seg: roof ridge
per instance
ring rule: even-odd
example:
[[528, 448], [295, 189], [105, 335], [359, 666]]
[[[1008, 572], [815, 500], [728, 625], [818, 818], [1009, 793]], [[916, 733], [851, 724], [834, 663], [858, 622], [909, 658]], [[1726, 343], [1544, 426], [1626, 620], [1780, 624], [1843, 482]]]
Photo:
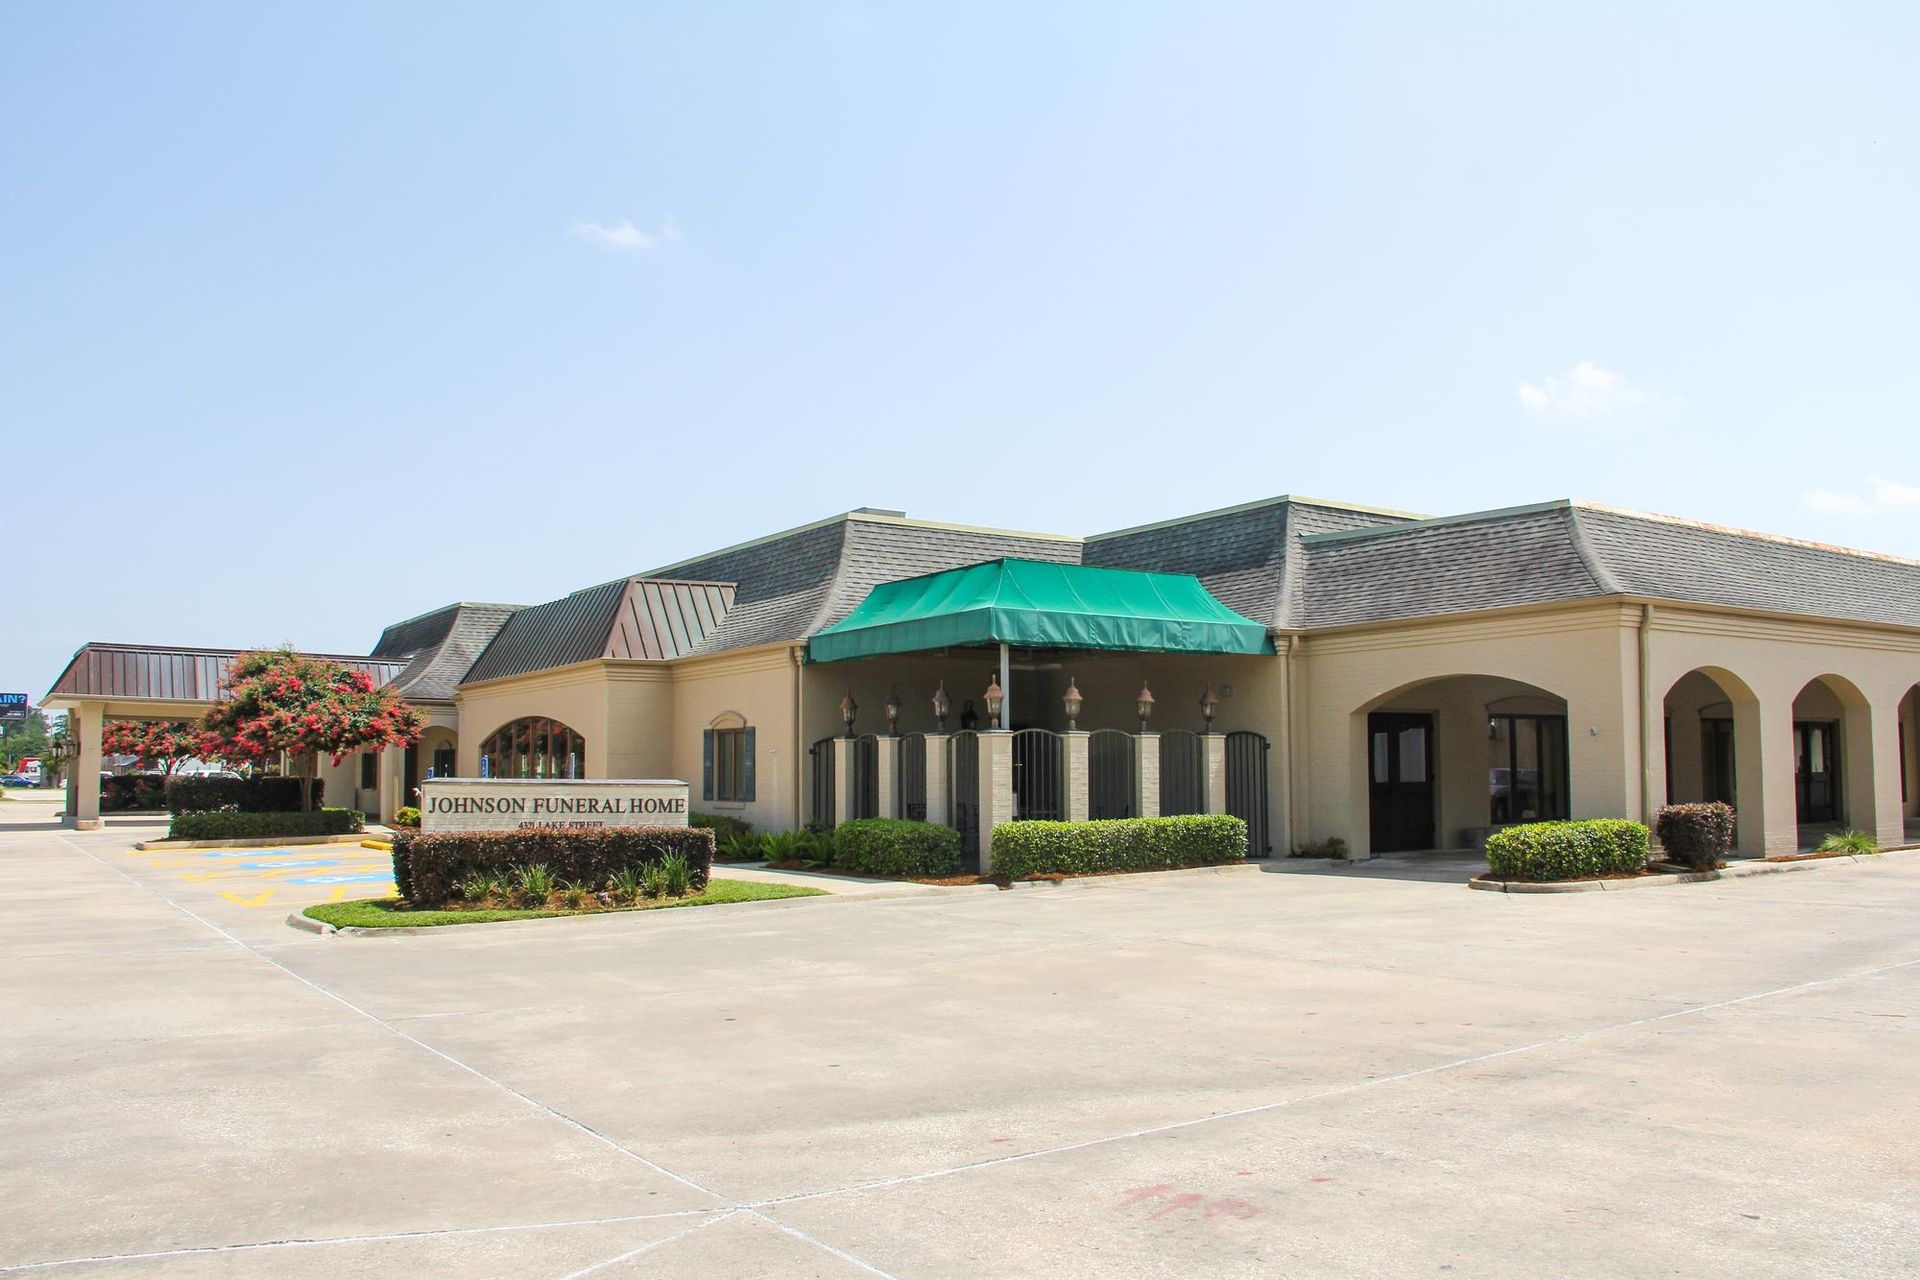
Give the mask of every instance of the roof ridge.
[[1601, 558], [1588, 536], [1580, 517], [1580, 509], [1576, 504], [1569, 503], [1567, 510], [1573, 545], [1578, 556], [1594, 579], [1595, 584], [1604, 594], [1615, 595], [1628, 594], [1618, 579]]
[[1394, 534], [1410, 533], [1432, 528], [1488, 522], [1500, 518], [1541, 513], [1571, 507], [1571, 499], [1556, 499], [1543, 502], [1421, 519], [1407, 522], [1300, 535], [1303, 544], [1324, 544]]
[[1574, 500], [1570, 505], [1586, 510], [1630, 518], [1640, 519], [1768, 542], [1916, 567], [1920, 567], [1920, 560], [1888, 553], [1799, 538], [1688, 518], [1638, 510], [1590, 500]]
[[1433, 518], [1423, 514], [1336, 500], [1315, 498], [1307, 495], [1283, 494], [1276, 496], [1104, 532], [1084, 535], [1083, 542], [1100, 541], [1277, 506], [1309, 506], [1321, 509], [1390, 516], [1407, 521], [1415, 521]]

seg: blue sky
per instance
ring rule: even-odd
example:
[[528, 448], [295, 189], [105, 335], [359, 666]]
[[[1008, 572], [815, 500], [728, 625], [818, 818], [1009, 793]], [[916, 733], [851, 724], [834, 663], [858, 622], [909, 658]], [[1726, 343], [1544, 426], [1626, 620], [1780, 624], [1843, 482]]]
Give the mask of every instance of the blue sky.
[[0, 687], [40, 694], [86, 639], [366, 650], [383, 624], [459, 598], [529, 602], [862, 504], [970, 523], [1087, 533], [1290, 491], [1439, 514], [1573, 496], [1920, 557], [1920, 453], [1913, 386], [1920, 286], [1920, 79], [1911, 74], [1920, 14], [1912, 5], [651, 4], [510, 6], [15, 3], [0, 10], [0, 429], [17, 534], [0, 634]]

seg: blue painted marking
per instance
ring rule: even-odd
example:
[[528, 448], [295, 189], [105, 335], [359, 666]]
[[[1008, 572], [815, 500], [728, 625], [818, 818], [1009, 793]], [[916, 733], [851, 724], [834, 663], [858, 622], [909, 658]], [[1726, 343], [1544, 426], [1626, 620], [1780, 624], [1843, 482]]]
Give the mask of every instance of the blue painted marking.
[[342, 861], [337, 859], [314, 859], [277, 862], [253, 862], [240, 864], [238, 869], [257, 870], [293, 869], [306, 868], [322, 868], [342, 865]]
[[292, 851], [280, 849], [250, 849], [246, 850], [209, 852], [202, 856], [218, 859], [233, 859], [256, 858], [279, 856], [285, 856]]
[[290, 878], [286, 883], [302, 885], [342, 884], [359, 883], [392, 883], [391, 875], [375, 874], [341, 874]]

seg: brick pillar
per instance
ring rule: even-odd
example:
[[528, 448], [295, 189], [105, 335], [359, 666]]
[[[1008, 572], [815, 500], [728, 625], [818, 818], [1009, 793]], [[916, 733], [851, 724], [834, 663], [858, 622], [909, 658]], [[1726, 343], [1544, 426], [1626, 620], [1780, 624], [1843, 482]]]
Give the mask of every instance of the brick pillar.
[[926, 790], [927, 821], [949, 826], [952, 821], [949, 802], [948, 755], [949, 735], [936, 733], [925, 734]]
[[876, 802], [877, 816], [881, 818], [897, 818], [901, 816], [898, 790], [900, 749], [901, 741], [898, 736], [886, 735], [877, 738], [875, 745], [876, 775]]
[[1074, 730], [1062, 733], [1064, 805], [1064, 814], [1067, 821], [1079, 822], [1088, 820], [1090, 811], [1089, 732]]
[[1014, 820], [1014, 795], [1012, 765], [1012, 733], [1005, 731], [988, 731], [979, 734], [979, 771], [978, 824], [979, 858], [976, 870], [984, 874], [991, 869], [991, 838], [993, 829]]
[[1141, 817], [1158, 817], [1160, 812], [1159, 753], [1160, 734], [1155, 731], [1135, 734], [1135, 813]]
[[835, 826], [850, 819], [852, 805], [852, 756], [853, 738], [837, 737], [832, 740], [832, 787]]
[[1224, 735], [1212, 732], [1202, 734], [1205, 803], [1204, 810], [1207, 814], [1225, 815], [1228, 811], [1227, 792], [1226, 741]]

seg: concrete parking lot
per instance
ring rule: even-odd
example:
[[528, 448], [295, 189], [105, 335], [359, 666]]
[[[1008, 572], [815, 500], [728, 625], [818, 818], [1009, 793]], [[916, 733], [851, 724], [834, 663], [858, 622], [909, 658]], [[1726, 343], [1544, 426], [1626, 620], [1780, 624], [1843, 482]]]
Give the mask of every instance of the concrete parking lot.
[[1528, 897], [1468, 892], [1453, 880], [1262, 873], [1103, 883], [1090, 888], [856, 896], [464, 929], [439, 936], [317, 939], [279, 923], [294, 898], [324, 899], [338, 885], [282, 886], [268, 911], [130, 855], [127, 827], [77, 835], [10, 803], [0, 818], [0, 1268], [73, 1276], [283, 1276], [405, 1272], [422, 1276], [1907, 1276], [1919, 1271], [1920, 861], [1906, 860], [1629, 893]]

